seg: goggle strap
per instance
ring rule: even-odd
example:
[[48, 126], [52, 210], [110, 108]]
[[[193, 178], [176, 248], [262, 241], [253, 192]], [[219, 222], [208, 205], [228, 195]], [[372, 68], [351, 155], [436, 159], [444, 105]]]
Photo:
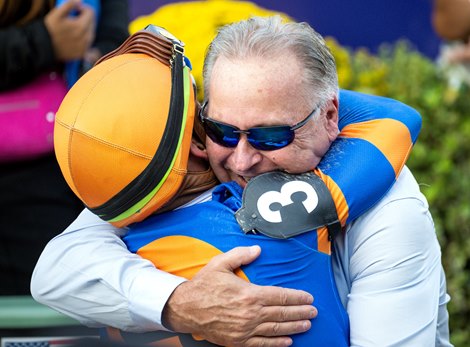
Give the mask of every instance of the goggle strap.
[[105, 55], [96, 62], [96, 65], [112, 57], [130, 53], [137, 53], [144, 54], [156, 59], [165, 65], [170, 67], [173, 56], [173, 43], [168, 39], [160, 35], [157, 35], [147, 29], [138, 32], [131, 36], [119, 47], [113, 51]]
[[[92, 208], [88, 207], [92, 212], [98, 215], [105, 220], [111, 220], [121, 215], [144, 198], [158, 186], [171, 168], [180, 140], [181, 129], [183, 125], [185, 105], [183, 101], [184, 93], [183, 58], [182, 50], [175, 50], [173, 42], [169, 41], [164, 45], [159, 47], [158, 51], [164, 51], [169, 52], [168, 59], [165, 64], [172, 67], [171, 71], [172, 77], [172, 87], [168, 120], [161, 140], [156, 152], [148, 166], [137, 177], [118, 193], [106, 202], [98, 207]], [[145, 38], [158, 44], [165, 41], [163, 38], [150, 32], [140, 31], [137, 36], [139, 40]], [[146, 44], [142, 47], [153, 47], [154, 45]], [[133, 45], [130, 43], [128, 47], [137, 47], [140, 45]], [[133, 49], [133, 53], [146, 53], [144, 52], [137, 52]], [[124, 49], [122, 54], [129, 52]], [[151, 57], [156, 57], [152, 53]]]
[[158, 192], [167, 179], [171, 172], [174, 165], [182, 144], [183, 138], [185, 134], [187, 118], [189, 106], [189, 102], [191, 95], [190, 91], [191, 85], [189, 68], [185, 66], [184, 71], [184, 115], [183, 124], [179, 136], [178, 146], [175, 152], [171, 163], [168, 169], [158, 184], [142, 199], [138, 201], [131, 207], [121, 214], [108, 221], [111, 222], [115, 222], [120, 221], [131, 216], [137, 212], [147, 204]]

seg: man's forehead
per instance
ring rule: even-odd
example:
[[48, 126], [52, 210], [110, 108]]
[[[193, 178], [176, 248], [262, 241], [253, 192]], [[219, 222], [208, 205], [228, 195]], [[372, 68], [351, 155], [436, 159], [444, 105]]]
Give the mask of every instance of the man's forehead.
[[266, 86], [272, 84], [272, 82], [290, 82], [291, 76], [293, 81], [298, 81], [302, 70], [300, 65], [294, 55], [287, 53], [288, 54], [277, 55], [269, 58], [265, 57], [256, 56], [244, 58], [234, 58], [230, 59], [226, 57], [222, 56], [216, 60], [211, 73], [211, 84], [221, 79], [224, 80], [230, 79], [232, 83], [231, 86], [235, 87], [240, 84], [252, 85], [256, 82]]
[[237, 115], [262, 113], [266, 116], [280, 116], [304, 112], [302, 103], [303, 85], [299, 76], [300, 72], [295, 69], [285, 69], [279, 70], [280, 65], [276, 62], [265, 62], [259, 59], [255, 60], [251, 59], [245, 61], [224, 59], [217, 61], [211, 76], [209, 108], [211, 117], [222, 117], [228, 113]]

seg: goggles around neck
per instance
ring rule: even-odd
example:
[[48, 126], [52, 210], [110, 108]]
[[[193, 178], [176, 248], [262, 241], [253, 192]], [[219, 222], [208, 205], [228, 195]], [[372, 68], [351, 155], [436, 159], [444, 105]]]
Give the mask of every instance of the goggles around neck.
[[256, 149], [266, 151], [271, 151], [280, 149], [285, 147], [292, 143], [295, 137], [295, 131], [305, 125], [317, 112], [321, 108], [317, 105], [307, 117], [298, 123], [292, 126], [287, 125], [283, 125], [259, 127], [254, 127], [246, 130], [242, 130], [232, 125], [214, 120], [206, 116], [206, 112], [208, 101], [206, 101], [201, 108], [199, 112], [199, 117], [207, 135], [212, 141], [222, 146], [230, 148], [234, 148], [238, 145], [240, 138], [240, 134], [245, 134], [250, 145]]

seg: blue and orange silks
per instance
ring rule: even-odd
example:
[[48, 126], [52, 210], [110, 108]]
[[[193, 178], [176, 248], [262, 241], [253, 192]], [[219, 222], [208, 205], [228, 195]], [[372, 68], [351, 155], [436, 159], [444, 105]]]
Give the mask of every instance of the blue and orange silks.
[[[292, 336], [295, 346], [349, 346], [349, 324], [347, 314], [338, 296], [331, 265], [331, 245], [326, 227], [287, 239], [275, 239], [259, 234], [243, 234], [233, 215], [241, 205], [241, 188], [233, 183], [225, 183], [214, 189], [213, 200], [152, 217], [133, 226], [124, 240], [130, 250], [150, 260], [159, 269], [190, 279], [214, 256], [238, 246], [260, 245], [263, 251], [257, 260], [239, 270], [237, 274], [248, 281], [261, 285], [272, 285], [305, 290], [313, 294], [319, 314], [312, 322], [312, 327], [308, 332]], [[331, 192], [342, 226], [356, 219], [382, 198], [394, 183], [406, 161], [421, 128], [421, 118], [415, 110], [394, 100], [347, 91], [340, 91], [340, 136], [333, 144], [315, 171], [323, 180]], [[189, 335], [161, 332], [138, 334], [130, 334], [108, 329], [108, 335], [136, 342], [143, 342], [158, 346], [159, 340], [162, 346], [214, 346], [206, 341], [196, 341]]]

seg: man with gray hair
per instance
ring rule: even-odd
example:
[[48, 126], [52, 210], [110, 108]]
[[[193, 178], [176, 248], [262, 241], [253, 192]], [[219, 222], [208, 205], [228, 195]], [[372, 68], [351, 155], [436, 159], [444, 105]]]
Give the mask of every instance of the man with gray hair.
[[[206, 144], [210, 164], [220, 181], [234, 180], [242, 186], [253, 177], [267, 171], [280, 170], [297, 173], [313, 170], [337, 137], [338, 87], [334, 61], [321, 36], [306, 24], [282, 23], [279, 16], [267, 19], [255, 18], [224, 27], [210, 45], [204, 67], [205, 93], [205, 116], [220, 126], [205, 127], [209, 139]], [[405, 168], [390, 191], [379, 203], [353, 223], [348, 224], [345, 231], [333, 243], [333, 262], [336, 281], [343, 304], [347, 308], [351, 325], [350, 337], [351, 345], [387, 345], [412, 346], [449, 345], [446, 304], [449, 300], [445, 288], [445, 279], [441, 264], [440, 249], [426, 200], [409, 170]], [[292, 143], [274, 151], [258, 150], [250, 140], [250, 134], [242, 136], [232, 129], [249, 129], [261, 125], [298, 123], [319, 104], [321, 113], [297, 130]], [[384, 140], [394, 131], [391, 123], [383, 132]], [[376, 173], [364, 173], [364, 179], [372, 179]]]

